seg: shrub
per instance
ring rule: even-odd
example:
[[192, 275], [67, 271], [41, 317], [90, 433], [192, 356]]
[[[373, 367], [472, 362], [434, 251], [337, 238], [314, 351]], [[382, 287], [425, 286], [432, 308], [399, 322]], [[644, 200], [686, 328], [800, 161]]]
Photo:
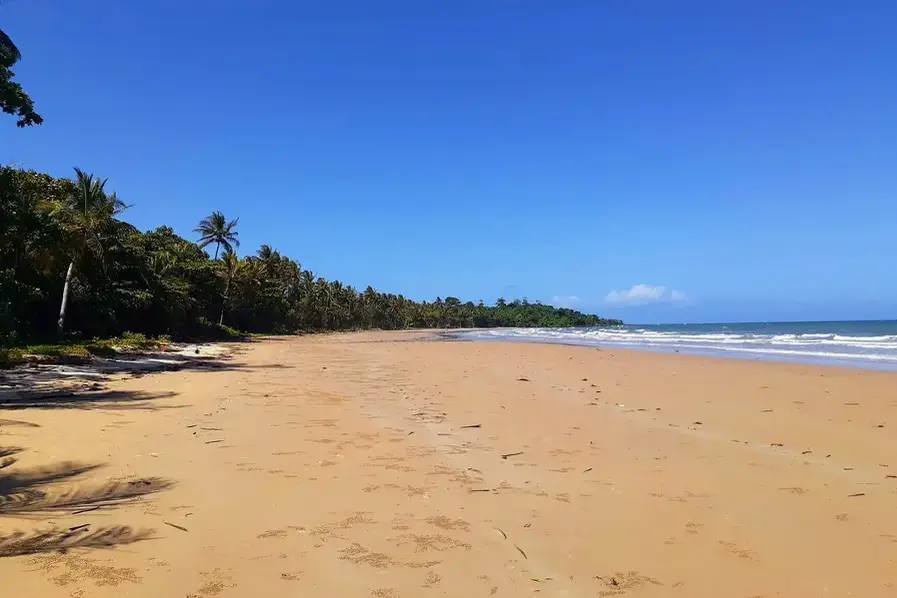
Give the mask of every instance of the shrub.
[[109, 345], [101, 344], [90, 344], [86, 346], [86, 350], [90, 355], [100, 357], [113, 357], [117, 355], [118, 351]]

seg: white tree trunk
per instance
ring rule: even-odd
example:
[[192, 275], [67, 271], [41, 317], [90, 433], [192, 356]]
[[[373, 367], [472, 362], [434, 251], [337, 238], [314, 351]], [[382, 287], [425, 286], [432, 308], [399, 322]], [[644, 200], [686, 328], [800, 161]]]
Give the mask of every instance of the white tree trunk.
[[74, 268], [74, 260], [72, 260], [69, 265], [67, 270], [61, 303], [57, 325], [57, 333], [60, 339], [64, 336], [64, 322], [66, 313], [69, 290]]
[[227, 281], [226, 287], [223, 299], [223, 302], [220, 314], [219, 322], [219, 326], [223, 325], [223, 320], [225, 309], [229, 296], [229, 289], [231, 282], [230, 276]]

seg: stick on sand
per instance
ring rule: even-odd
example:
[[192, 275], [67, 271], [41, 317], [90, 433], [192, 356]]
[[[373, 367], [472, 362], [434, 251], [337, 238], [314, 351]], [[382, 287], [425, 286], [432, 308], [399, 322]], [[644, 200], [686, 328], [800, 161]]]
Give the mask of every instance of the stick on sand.
[[167, 521], [163, 521], [163, 523], [171, 527], [178, 529], [182, 531], [186, 532], [190, 531], [188, 529], [179, 525], [171, 523]]

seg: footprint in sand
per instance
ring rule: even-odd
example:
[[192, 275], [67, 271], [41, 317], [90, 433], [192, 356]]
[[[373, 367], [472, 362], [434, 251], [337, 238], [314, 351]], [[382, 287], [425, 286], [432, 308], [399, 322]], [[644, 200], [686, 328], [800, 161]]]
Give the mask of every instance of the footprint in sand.
[[756, 561], [757, 554], [754, 551], [740, 548], [734, 543], [721, 540], [718, 543], [729, 550], [733, 554], [742, 559], [753, 561]]
[[642, 586], [648, 585], [663, 586], [661, 582], [653, 578], [643, 575], [636, 571], [631, 571], [627, 572], [620, 572], [605, 576], [594, 576], [604, 589], [598, 591], [598, 596], [603, 598], [623, 594], [628, 590], [636, 589]]
[[136, 574], [136, 569], [116, 567], [101, 564], [92, 559], [71, 555], [41, 555], [28, 560], [28, 564], [35, 566], [48, 577], [56, 586], [67, 586], [73, 584], [83, 587], [86, 583], [91, 582], [97, 586], [110, 586], [115, 587], [125, 583], [142, 584], [142, 578]]
[[465, 542], [459, 541], [447, 536], [440, 534], [403, 534], [396, 538], [396, 546], [401, 546], [405, 544], [413, 542], [415, 546], [415, 553], [435, 551], [442, 552], [456, 548], [471, 549], [471, 545]]
[[434, 516], [426, 518], [426, 522], [431, 525], [450, 531], [460, 530], [466, 532], [470, 532], [470, 524], [466, 521], [459, 519], [454, 519], [444, 516]]
[[186, 598], [205, 598], [219, 594], [225, 590], [236, 587], [236, 585], [227, 574], [216, 568], [210, 572], [200, 572], [200, 576], [205, 579], [203, 585], [199, 588], [195, 594], [188, 594]]
[[427, 588], [432, 588], [438, 586], [442, 579], [440, 575], [434, 571], [429, 571], [426, 578], [425, 583], [421, 586]]

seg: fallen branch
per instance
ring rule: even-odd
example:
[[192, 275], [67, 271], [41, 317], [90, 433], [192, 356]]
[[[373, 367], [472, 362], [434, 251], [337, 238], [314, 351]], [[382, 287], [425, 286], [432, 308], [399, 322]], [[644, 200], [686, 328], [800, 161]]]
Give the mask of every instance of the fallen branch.
[[501, 457], [503, 459], [508, 459], [509, 457], [521, 455], [523, 454], [523, 451], [517, 451], [519, 452], [515, 452], [504, 454], [502, 454]]
[[481, 428], [481, 424], [470, 424], [468, 425], [463, 425], [459, 428], [464, 429], [476, 429]]
[[165, 521], [163, 521], [163, 523], [169, 526], [180, 530], [188, 533], [188, 529], [179, 525], [175, 524]]

